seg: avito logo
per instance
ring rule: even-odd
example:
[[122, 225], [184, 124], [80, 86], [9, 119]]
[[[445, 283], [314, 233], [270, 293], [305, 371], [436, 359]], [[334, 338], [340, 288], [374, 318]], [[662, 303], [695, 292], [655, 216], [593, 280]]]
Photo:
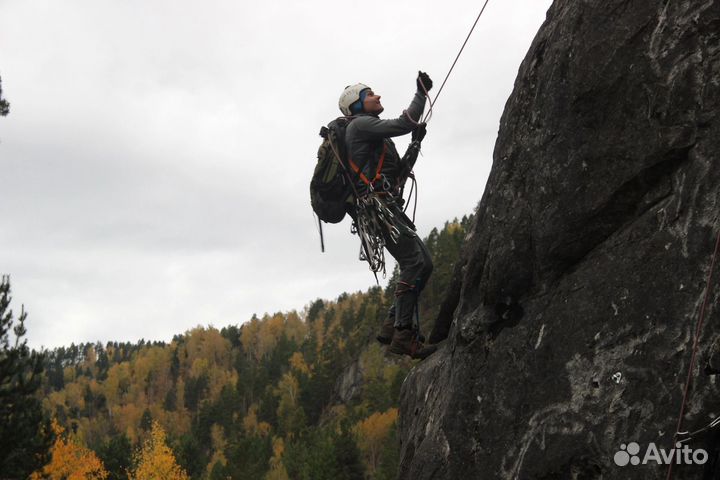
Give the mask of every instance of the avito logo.
[[700, 465], [705, 464], [708, 460], [708, 453], [703, 449], [693, 449], [688, 446], [678, 442], [675, 448], [668, 450], [658, 448], [654, 443], [650, 443], [641, 458], [641, 448], [639, 444], [635, 442], [621, 445], [619, 451], [615, 453], [614, 458], [616, 465], [623, 467], [629, 465], [645, 465], [653, 462], [659, 465], [676, 464], [696, 464]]

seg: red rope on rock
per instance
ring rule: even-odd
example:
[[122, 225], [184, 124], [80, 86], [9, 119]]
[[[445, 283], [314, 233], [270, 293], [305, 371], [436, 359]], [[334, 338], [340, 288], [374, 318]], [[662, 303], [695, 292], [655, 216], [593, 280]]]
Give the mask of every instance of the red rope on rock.
[[[691, 380], [699, 343], [699, 339], [704, 321], [705, 311], [708, 303], [710, 292], [711, 282], [716, 261], [720, 248], [720, 232], [718, 232], [715, 248], [710, 267], [706, 284], [704, 300], [700, 312], [695, 332], [694, 342], [692, 352], [691, 359], [685, 384], [682, 402], [675, 434], [673, 438], [673, 449], [675, 446], [678, 431], [680, 432]], [[672, 463], [669, 463], [666, 480], [670, 480], [672, 472]]]

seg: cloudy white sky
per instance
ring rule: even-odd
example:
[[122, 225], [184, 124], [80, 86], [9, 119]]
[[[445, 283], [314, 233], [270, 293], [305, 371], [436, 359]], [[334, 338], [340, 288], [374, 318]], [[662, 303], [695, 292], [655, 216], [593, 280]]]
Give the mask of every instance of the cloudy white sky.
[[[255, 314], [300, 309], [316, 298], [333, 298], [341, 293], [368, 289], [375, 280], [365, 264], [358, 261], [358, 239], [349, 233], [349, 221], [325, 228], [327, 253], [320, 254], [319, 238], [309, 203], [308, 187], [319, 142], [318, 128], [339, 114], [336, 101], [345, 84], [365, 82], [383, 97], [384, 117], [397, 116], [411, 100], [417, 69], [428, 71], [438, 87], [484, 2], [459, 0], [274, 1], [270, 2], [148, 0], [0, 0], [0, 73], [4, 95], [11, 103], [10, 115], [0, 119], [0, 271], [11, 275], [15, 308], [26, 305], [30, 345], [52, 347], [86, 341], [166, 340], [197, 325], [240, 324]], [[481, 197], [490, 165], [499, 119], [520, 64], [552, 0], [491, 0], [436, 106], [416, 171], [420, 184], [417, 224], [422, 236], [451, 218], [471, 212]]]

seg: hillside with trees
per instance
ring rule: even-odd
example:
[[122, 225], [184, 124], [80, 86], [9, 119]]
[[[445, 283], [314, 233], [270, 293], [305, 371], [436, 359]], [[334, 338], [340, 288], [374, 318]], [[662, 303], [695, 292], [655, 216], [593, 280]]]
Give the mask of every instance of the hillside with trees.
[[[374, 339], [393, 299], [392, 277], [388, 289], [373, 287], [364, 292], [344, 293], [334, 300], [315, 300], [302, 310], [256, 316], [241, 325], [198, 327], [174, 337], [171, 342], [106, 343], [72, 345], [45, 352], [45, 370], [40, 394], [44, 410], [54, 422], [55, 442], [52, 448], [52, 460], [32, 478], [67, 478], [67, 469], [56, 462], [63, 456], [78, 460], [78, 467], [93, 472], [82, 478], [126, 479], [131, 478], [251, 479], [388, 479], [396, 477], [399, 449], [396, 433], [399, 393], [405, 377], [416, 361], [387, 354]], [[424, 332], [429, 332], [471, 219], [466, 217], [433, 230], [425, 241], [435, 261], [435, 270], [419, 306]]]

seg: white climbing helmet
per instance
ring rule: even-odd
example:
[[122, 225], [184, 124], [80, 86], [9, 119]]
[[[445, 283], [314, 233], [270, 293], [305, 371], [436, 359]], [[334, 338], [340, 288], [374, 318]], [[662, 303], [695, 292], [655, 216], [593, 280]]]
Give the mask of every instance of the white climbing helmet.
[[358, 84], [346, 86], [340, 97], [338, 104], [341, 111], [344, 115], [349, 116], [353, 114], [352, 109], [353, 104], [361, 100], [361, 92], [371, 88], [361, 83]]

